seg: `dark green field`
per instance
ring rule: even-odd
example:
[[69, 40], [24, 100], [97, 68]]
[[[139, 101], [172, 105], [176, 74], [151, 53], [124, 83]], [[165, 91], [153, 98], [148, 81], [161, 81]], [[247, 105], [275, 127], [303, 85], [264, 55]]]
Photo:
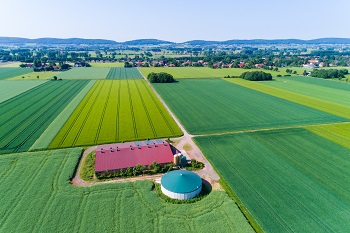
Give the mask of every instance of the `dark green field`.
[[148, 181], [102, 184], [89, 187], [77, 187], [69, 184], [69, 179], [73, 176], [74, 170], [80, 158], [81, 148], [56, 150], [15, 154], [0, 156], [0, 232], [209, 232], [254, 232], [247, 221], [234, 203], [224, 191], [213, 191], [206, 197], [197, 203], [179, 205], [167, 203], [152, 191], [152, 183]]
[[140, 73], [137, 68], [122, 68], [118, 67], [116, 68], [111, 68], [107, 76], [107, 79], [142, 79], [142, 75]]
[[58, 81], [54, 82], [50, 81], [31, 89], [6, 101], [0, 103], [0, 154], [24, 151], [27, 151], [34, 142], [57, 116], [84, 87], [89, 81]]
[[291, 126], [346, 121], [345, 119], [317, 110], [275, 97], [231, 83], [226, 82], [220, 79], [188, 79], [170, 84], [152, 84], [179, 119], [188, 131], [193, 134], [202, 134], [257, 129], [262, 129], [287, 126]]
[[220, 174], [254, 218], [266, 232], [348, 232], [350, 228], [350, 162], [349, 158], [350, 150], [304, 129], [282, 130], [203, 137], [196, 137], [195, 140], [205, 155], [216, 168]]
[[3, 79], [5, 79], [21, 75], [26, 74], [34, 71], [32, 70], [34, 69], [18, 68], [0, 68], [0, 80]]

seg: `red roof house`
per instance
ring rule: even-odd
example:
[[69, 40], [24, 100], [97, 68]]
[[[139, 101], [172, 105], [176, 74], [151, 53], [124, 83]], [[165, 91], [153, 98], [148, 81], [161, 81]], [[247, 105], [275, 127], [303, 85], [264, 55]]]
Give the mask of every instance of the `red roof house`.
[[97, 147], [96, 153], [95, 168], [95, 172], [99, 173], [107, 171], [118, 171], [121, 169], [132, 168], [139, 164], [146, 166], [151, 164], [155, 161], [160, 164], [164, 165], [173, 162], [174, 154], [178, 152], [173, 150], [170, 144], [162, 140], [154, 140], [122, 143], [101, 145]]

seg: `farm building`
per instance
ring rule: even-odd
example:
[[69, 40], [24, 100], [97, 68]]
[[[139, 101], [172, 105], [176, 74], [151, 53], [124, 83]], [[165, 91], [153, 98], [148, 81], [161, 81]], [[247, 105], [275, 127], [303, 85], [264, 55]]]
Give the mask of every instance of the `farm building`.
[[107, 171], [110, 172], [120, 171], [122, 169], [132, 168], [139, 164], [143, 166], [146, 166], [151, 164], [155, 161], [163, 166], [173, 162], [174, 155], [178, 151], [168, 143], [162, 140], [155, 140], [151, 141], [149, 140], [147, 141], [142, 141], [123, 143], [102, 145], [98, 146], [96, 151], [95, 170], [97, 174], [102, 173]]
[[165, 174], [161, 179], [161, 189], [164, 194], [171, 198], [175, 199], [184, 200], [196, 197], [200, 193], [202, 189], [202, 179], [195, 173], [190, 171], [184, 170], [175, 170]]

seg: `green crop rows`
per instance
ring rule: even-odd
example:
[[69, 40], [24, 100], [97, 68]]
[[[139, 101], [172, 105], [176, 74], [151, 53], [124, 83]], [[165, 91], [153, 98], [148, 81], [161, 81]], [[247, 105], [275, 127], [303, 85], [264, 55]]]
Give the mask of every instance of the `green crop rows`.
[[81, 152], [81, 148], [24, 153], [0, 156], [0, 232], [175, 232], [216, 232], [220, 231], [225, 232], [254, 232], [235, 204], [224, 191], [213, 191], [205, 198], [199, 202], [193, 204], [177, 205], [166, 203], [152, 190], [152, 182], [144, 181], [98, 185], [90, 187], [76, 187], [69, 184], [69, 180], [73, 175], [75, 167], [79, 160]]
[[11, 98], [15, 97], [15, 96], [31, 89], [46, 82], [47, 81], [11, 81], [1, 80], [0, 83], [0, 103]]
[[107, 79], [142, 79], [142, 75], [140, 73], [137, 68], [111, 68], [107, 76]]
[[47, 82], [39, 86], [33, 88], [4, 102], [0, 103], [0, 154], [23, 151], [27, 151], [35, 141], [47, 127], [65, 107], [87, 83], [83, 81], [59, 81], [55, 82]]
[[193, 134], [202, 134], [246, 130], [310, 124], [345, 121], [345, 119], [275, 97], [239, 86], [230, 84], [220, 79], [190, 79], [171, 84], [154, 84], [155, 88], [172, 110], [179, 118], [189, 132]]
[[0, 68], [0, 80], [3, 79], [5, 79], [20, 75], [26, 74], [34, 71], [32, 70], [34, 69], [18, 68]]
[[110, 68], [94, 68], [91, 67], [87, 68], [73, 68], [67, 71], [61, 73], [57, 75], [58, 78], [65, 79], [105, 79], [107, 76], [110, 70]]
[[299, 94], [289, 91], [284, 90], [277, 88], [265, 85], [258, 82], [253, 82], [240, 79], [224, 79], [232, 83], [238, 84], [239, 85], [245, 87], [264, 93], [283, 99], [290, 101], [312, 108], [316, 109], [345, 118], [350, 119], [350, 107], [315, 98], [304, 95]]
[[349, 217], [350, 213], [350, 162], [349, 158], [350, 150], [304, 129], [281, 130], [203, 137], [196, 137], [195, 140], [206, 156], [216, 168], [222, 177], [228, 184], [265, 232], [346, 232], [350, 227]]
[[145, 80], [99, 80], [93, 87], [73, 113], [51, 144], [48, 148], [58, 148], [82, 145], [90, 145], [131, 140], [140, 140], [150, 138], [157, 138], [178, 136], [182, 134], [181, 131], [151, 90]]
[[[290, 77], [286, 78], [277, 78], [276, 81], [268, 82], [259, 82], [262, 84], [292, 92], [303, 95], [338, 104], [344, 105], [350, 107], [350, 87], [347, 83], [341, 82], [337, 82], [329, 80], [312, 78], [306, 77]], [[325, 85], [319, 85], [323, 83]]]

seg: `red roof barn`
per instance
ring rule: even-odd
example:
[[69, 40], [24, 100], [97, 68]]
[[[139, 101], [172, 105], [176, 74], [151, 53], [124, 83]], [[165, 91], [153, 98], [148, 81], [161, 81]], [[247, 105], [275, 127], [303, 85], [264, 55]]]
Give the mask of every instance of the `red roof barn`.
[[135, 167], [138, 163], [144, 166], [152, 164], [155, 161], [160, 164], [164, 165], [172, 162], [175, 153], [177, 153], [170, 144], [162, 140], [156, 139], [158, 140], [141, 141], [124, 143], [112, 144], [101, 145], [97, 147], [96, 153], [95, 168], [95, 172], [99, 173], [107, 171], [114, 171], [122, 169], [131, 168]]

